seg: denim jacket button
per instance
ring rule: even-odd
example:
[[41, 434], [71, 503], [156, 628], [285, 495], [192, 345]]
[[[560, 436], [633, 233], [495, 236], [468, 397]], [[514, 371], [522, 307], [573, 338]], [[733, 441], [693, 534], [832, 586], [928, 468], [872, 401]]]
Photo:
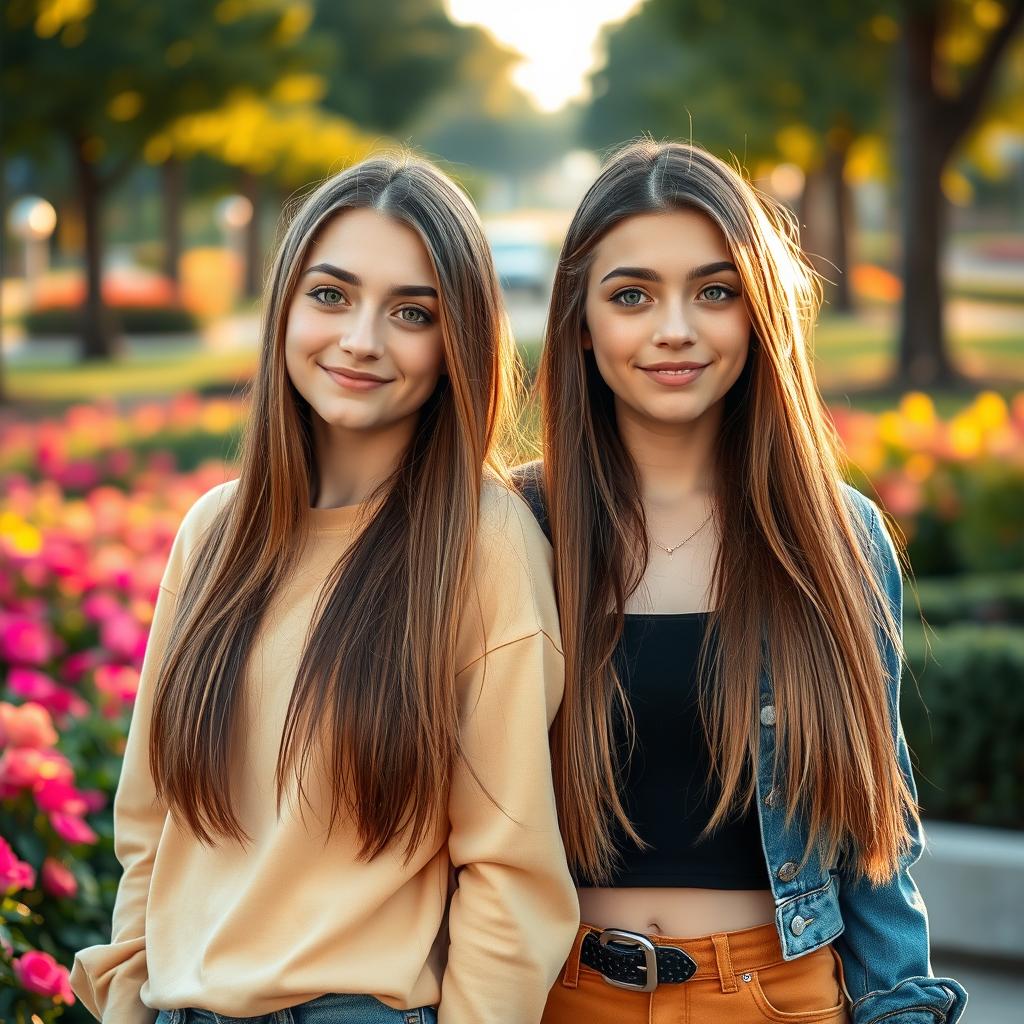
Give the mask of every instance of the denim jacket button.
[[[783, 864], [779, 869], [777, 873], [777, 878], [783, 882], [788, 882], [793, 880], [798, 873], [798, 865], [794, 862], [789, 861]], [[798, 918], [794, 920], [794, 925], [796, 920], [801, 920]]]
[[775, 726], [777, 719], [775, 705], [769, 704], [762, 707], [760, 711], [760, 721], [763, 726], [770, 727]]
[[790, 929], [793, 934], [798, 937], [802, 935], [809, 921], [798, 915], [791, 920]]

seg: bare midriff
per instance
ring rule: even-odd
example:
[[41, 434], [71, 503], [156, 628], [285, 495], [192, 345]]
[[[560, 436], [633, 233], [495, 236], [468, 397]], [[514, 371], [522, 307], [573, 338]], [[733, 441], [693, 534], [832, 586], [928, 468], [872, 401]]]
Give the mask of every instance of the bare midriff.
[[617, 928], [646, 934], [676, 937], [695, 937], [750, 928], [770, 923], [774, 920], [774, 901], [770, 890], [726, 890], [691, 888], [659, 888], [583, 888], [578, 890], [583, 922], [599, 928]]

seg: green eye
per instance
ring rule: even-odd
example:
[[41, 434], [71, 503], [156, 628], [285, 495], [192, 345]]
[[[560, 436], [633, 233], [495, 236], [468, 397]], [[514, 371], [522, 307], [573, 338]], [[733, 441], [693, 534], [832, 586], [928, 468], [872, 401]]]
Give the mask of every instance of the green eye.
[[[711, 285], [702, 290], [702, 295], [712, 302], [721, 302], [734, 296], [734, 292], [722, 285]], [[710, 293], [718, 293], [714, 296]]]
[[640, 289], [634, 288], [629, 288], [621, 291], [614, 296], [614, 300], [620, 304], [626, 306], [635, 306], [641, 304], [645, 298], [644, 294]]
[[322, 305], [329, 306], [333, 306], [341, 304], [345, 301], [345, 295], [341, 290], [335, 287], [327, 286], [320, 286], [307, 293], [316, 301]]
[[423, 324], [430, 323], [431, 319], [425, 311], [414, 307], [405, 307], [398, 311], [398, 317], [406, 323], [415, 324]]

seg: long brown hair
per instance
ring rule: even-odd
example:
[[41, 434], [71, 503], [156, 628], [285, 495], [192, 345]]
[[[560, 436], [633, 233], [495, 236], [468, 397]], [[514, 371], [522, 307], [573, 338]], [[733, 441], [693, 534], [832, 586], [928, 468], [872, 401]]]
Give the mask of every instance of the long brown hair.
[[868, 561], [866, 536], [843, 496], [837, 440], [816, 388], [810, 360], [811, 337], [820, 302], [819, 283], [800, 250], [795, 224], [785, 210], [755, 190], [728, 165], [696, 146], [641, 141], [615, 154], [588, 191], [573, 218], [558, 263], [538, 381], [544, 416], [545, 483], [555, 550], [556, 579], [566, 664], [566, 693], [552, 733], [555, 785], [566, 848], [573, 866], [597, 882], [607, 879], [616, 859], [612, 822], [638, 841], [617, 793], [616, 710], [629, 714], [611, 657], [622, 633], [625, 601], [644, 577], [649, 543], [635, 464], [618, 435], [611, 392], [581, 342], [589, 270], [597, 243], [616, 223], [637, 214], [688, 207], [705, 213], [722, 231], [740, 275], [753, 330], [748, 362], [728, 395], [717, 447], [719, 474], [716, 514], [722, 541], [713, 570], [715, 645], [701, 651], [701, 709], [720, 792], [707, 831], [757, 800], [759, 674], [770, 665], [777, 716], [775, 775], [790, 819], [801, 813], [810, 827], [806, 857], [817, 843], [828, 862], [843, 851], [858, 872], [875, 881], [892, 876], [918, 811], [895, 758], [879, 634], [901, 649], [899, 628]]
[[311, 496], [317, 491], [311, 409], [289, 380], [284, 359], [285, 320], [310, 245], [333, 217], [350, 208], [372, 208], [413, 227], [423, 241], [438, 279], [445, 373], [421, 413], [415, 436], [390, 479], [370, 498], [359, 534], [327, 579], [306, 640], [281, 739], [276, 776], [279, 809], [289, 776], [296, 778], [300, 804], [309, 797], [303, 783], [311, 766], [321, 770], [331, 792], [329, 831], [347, 814], [355, 821], [366, 858], [402, 838], [407, 857], [442, 818], [459, 744], [453, 661], [461, 607], [471, 570], [483, 472], [504, 472], [498, 444], [510, 416], [517, 367], [488, 245], [470, 201], [449, 178], [424, 161], [400, 154], [367, 160], [326, 181], [301, 202], [284, 231], [268, 282], [262, 329], [262, 349], [241, 451], [240, 477], [231, 503], [217, 516], [188, 568], [155, 691], [150, 762], [157, 789], [175, 815], [200, 841], [247, 840], [232, 803], [231, 774], [244, 669], [264, 612], [305, 540]]

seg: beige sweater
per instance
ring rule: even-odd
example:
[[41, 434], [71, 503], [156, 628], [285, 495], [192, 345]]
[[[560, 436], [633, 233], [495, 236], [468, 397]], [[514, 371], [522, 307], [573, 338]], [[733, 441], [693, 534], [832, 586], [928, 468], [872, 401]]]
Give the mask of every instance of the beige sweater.
[[[252, 843], [205, 846], [178, 828], [156, 797], [147, 762], [153, 687], [172, 619], [184, 565], [203, 531], [236, 487], [233, 481], [209, 491], [189, 511], [174, 543], [158, 600], [114, 808], [116, 853], [124, 869], [114, 910], [112, 942], [80, 951], [72, 973], [73, 989], [93, 1014], [109, 1024], [152, 1024], [158, 1009], [198, 1007], [233, 1016], [264, 1015], [327, 993], [370, 993], [396, 1009], [438, 1004], [441, 1024], [535, 1024], [578, 927], [578, 905], [560, 841], [551, 778], [547, 731], [562, 697], [563, 663], [551, 575], [551, 550], [524, 502], [495, 483], [484, 487], [473, 593], [461, 626], [455, 682], [462, 710], [462, 738], [470, 764], [500, 808], [490, 801], [465, 767], [459, 767], [449, 799], [449, 825], [404, 863], [401, 849], [387, 851], [368, 862], [360, 861], [354, 828], [342, 826], [327, 843], [308, 807], [299, 815], [293, 790], [276, 813], [274, 774], [284, 719], [307, 628], [326, 574], [352, 539], [356, 509], [311, 510], [310, 538], [287, 583], [271, 603], [249, 665], [244, 702], [245, 726], [232, 774], [241, 822]], [[446, 914], [451, 868], [457, 870], [457, 886]]]

